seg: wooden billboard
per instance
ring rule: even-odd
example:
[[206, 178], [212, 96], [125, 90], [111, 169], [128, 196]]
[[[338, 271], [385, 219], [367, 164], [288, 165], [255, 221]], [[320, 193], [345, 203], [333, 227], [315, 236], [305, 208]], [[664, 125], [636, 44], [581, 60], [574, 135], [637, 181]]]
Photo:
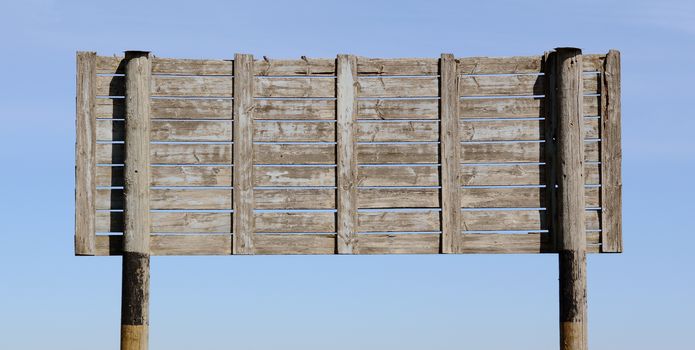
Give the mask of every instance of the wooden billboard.
[[343, 55], [328, 59], [275, 60], [237, 53], [232, 60], [170, 59], [132, 50], [124, 56], [99, 56], [92, 52], [77, 53], [76, 255], [124, 255], [124, 304], [127, 274], [149, 269], [149, 255], [560, 253], [560, 264], [575, 262], [562, 252], [622, 252], [621, 222], [620, 73], [619, 51], [584, 56], [579, 49], [563, 48], [539, 56], [457, 58], [447, 53], [438, 58], [377, 59]]

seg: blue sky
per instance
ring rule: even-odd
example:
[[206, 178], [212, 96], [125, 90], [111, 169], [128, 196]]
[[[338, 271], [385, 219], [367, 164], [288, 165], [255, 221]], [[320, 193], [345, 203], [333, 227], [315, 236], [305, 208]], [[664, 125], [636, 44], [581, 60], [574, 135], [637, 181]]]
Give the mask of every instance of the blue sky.
[[[94, 50], [106, 56], [129, 49], [149, 50], [162, 57], [231, 58], [236, 51], [277, 58], [331, 57], [340, 52], [377, 57], [437, 57], [444, 51], [460, 56], [539, 54], [556, 46], [576, 46], [591, 54], [619, 48], [623, 58], [624, 255], [589, 256], [589, 340], [592, 349], [685, 349], [691, 346], [695, 322], [695, 262], [692, 251], [695, 241], [693, 174], [695, 170], [694, 110], [695, 3], [687, 1], [475, 1], [262, 1], [117, 2], [28, 0], [3, 2], [0, 6], [2, 84], [0, 88], [0, 334], [0, 349], [118, 349], [121, 258], [73, 257], [75, 50]], [[262, 257], [161, 257], [152, 259], [151, 349], [464, 349], [557, 349], [557, 264], [555, 255], [468, 255], [464, 256]]]

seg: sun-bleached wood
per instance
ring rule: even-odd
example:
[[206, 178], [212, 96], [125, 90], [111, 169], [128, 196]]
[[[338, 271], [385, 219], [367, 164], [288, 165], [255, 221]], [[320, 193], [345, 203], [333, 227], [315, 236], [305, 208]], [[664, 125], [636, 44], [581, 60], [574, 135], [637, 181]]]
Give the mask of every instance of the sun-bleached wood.
[[[465, 245], [461, 252], [468, 254], [524, 254], [553, 253], [554, 250], [546, 233], [504, 234], [487, 233], [485, 234], [458, 234]], [[258, 234], [255, 239], [255, 255], [317, 255], [335, 255], [336, 234], [293, 234]], [[440, 235], [436, 233], [406, 234], [357, 234], [355, 251], [361, 254], [438, 254]], [[153, 255], [163, 256], [172, 255], [231, 255], [231, 235], [217, 235], [197, 234], [195, 235], [152, 235], [150, 248]], [[96, 255], [122, 255], [121, 235], [99, 235], [96, 240]], [[598, 253], [599, 234], [595, 232], [587, 232], [587, 253]]]
[[253, 133], [253, 100], [255, 84], [254, 73], [254, 60], [252, 55], [246, 54], [235, 54], [234, 61], [234, 134], [233, 152], [234, 156], [234, 166], [233, 185], [234, 189], [233, 208], [235, 215], [233, 230], [233, 254], [252, 254], [254, 249], [253, 244], [254, 227], [253, 212], [255, 206], [254, 185], [254, 175], [253, 158], [254, 150], [252, 137]]
[[126, 53], [125, 97], [126, 105], [124, 187], [123, 192], [124, 204], [122, 288], [121, 329], [121, 350], [146, 350], [148, 346], [149, 308], [150, 241], [150, 195], [149, 191], [150, 177], [150, 119], [151, 60], [148, 52], [130, 51]]
[[434, 97], [438, 96], [438, 78], [434, 77], [378, 77], [374, 78], [370, 77], [357, 77], [358, 95], [361, 97], [386, 97], [393, 98], [416, 97]]
[[303, 78], [287, 77], [256, 77], [254, 83], [254, 97], [297, 98], [331, 98], [335, 97], [335, 78], [329, 77]]
[[336, 142], [337, 180], [337, 250], [337, 254], [352, 254], [357, 224], [357, 210], [358, 206], [357, 187], [357, 156], [356, 131], [357, 94], [357, 60], [355, 56], [347, 55], [337, 55], [337, 91], [336, 112], [337, 120], [336, 124], [337, 134]]
[[76, 161], [75, 168], [75, 255], [95, 255], [95, 227], [94, 218], [95, 202], [96, 160], [95, 142], [97, 138], [95, 109], [96, 95], [96, 63], [97, 57], [95, 52], [77, 52], [76, 83], [76, 133], [75, 156]]
[[[374, 211], [358, 212], [358, 232], [436, 232], [440, 230], [440, 215], [437, 210], [419, 209], [417, 210], [387, 211]], [[543, 211], [534, 209], [514, 210], [463, 210], [461, 215], [465, 222], [461, 229], [467, 231], [536, 231], [546, 229]], [[231, 216], [224, 212], [151, 212], [151, 233], [212, 233], [229, 234], [229, 228], [232, 222]], [[328, 211], [314, 212], [278, 212], [254, 213], [256, 232], [335, 232], [335, 212]], [[96, 220], [96, 228], [98, 233], [123, 232], [123, 212], [113, 212], [97, 211]], [[586, 230], [600, 230], [600, 214], [598, 210], [586, 210]]]
[[601, 246], [602, 252], [622, 252], [622, 186], [621, 163], [622, 159], [621, 146], [621, 81], [620, 52], [616, 50], [610, 50], [607, 54], [601, 88], [602, 95], [601, 114], [601, 159], [603, 170], [601, 176], [602, 220], [602, 226]]
[[440, 153], [441, 165], [440, 169], [441, 187], [441, 252], [447, 254], [454, 253], [459, 250], [459, 243], [456, 239], [461, 224], [460, 211], [461, 194], [460, 189], [460, 144], [458, 108], [459, 97], [458, 84], [458, 66], [457, 62], [452, 54], [442, 54], [440, 58], [440, 84], [439, 88], [440, 96]]
[[560, 349], [565, 350], [588, 350], [586, 319], [587, 308], [586, 285], [586, 234], [584, 184], [583, 165], [584, 161], [583, 122], [583, 102], [584, 87], [582, 83], [582, 57], [581, 50], [572, 48], [560, 48], [555, 50], [557, 55], [556, 78], [556, 88], [557, 147], [556, 145], [558, 187], [557, 192], [557, 226], [554, 231], [557, 236], [557, 248], [559, 256], [560, 326]]

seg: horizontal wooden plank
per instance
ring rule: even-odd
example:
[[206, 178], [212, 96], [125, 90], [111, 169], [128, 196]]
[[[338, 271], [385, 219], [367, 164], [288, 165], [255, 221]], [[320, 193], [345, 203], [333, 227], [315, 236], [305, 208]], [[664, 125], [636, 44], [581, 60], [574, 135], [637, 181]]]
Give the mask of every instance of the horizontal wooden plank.
[[256, 166], [254, 170], [255, 186], [335, 186], [335, 167], [304, 166], [300, 167], [294, 166]]
[[254, 162], [257, 164], [335, 164], [335, 145], [329, 144], [254, 144]]
[[[460, 251], [457, 253], [495, 253], [493, 254], [508, 253], [516, 254], [525, 253], [555, 253], [549, 233], [503, 234], [486, 233], [484, 234], [460, 234]], [[587, 252], [592, 253], [599, 252], [595, 246], [598, 242], [598, 235], [590, 231], [587, 235]]]
[[[230, 255], [232, 246], [231, 235], [215, 234], [216, 235], [200, 234], [193, 235], [150, 235], [150, 254], [155, 255], [163, 256], [170, 255]], [[123, 241], [121, 235], [99, 235], [97, 238], [97, 255], [122, 255]]]
[[[545, 207], [545, 188], [541, 188], [537, 187], [533, 188], [524, 187], [518, 188], [501, 188], [463, 188], [461, 191], [461, 206], [465, 208], [541, 208]], [[587, 207], [599, 207], [599, 191], [597, 187], [585, 188], [585, 202]]]
[[305, 119], [328, 120], [335, 120], [335, 100], [306, 99], [298, 100], [274, 100], [255, 100], [254, 119]]
[[364, 166], [358, 167], [358, 186], [435, 186], [439, 185], [439, 168], [436, 164], [432, 166]]
[[493, 75], [483, 76], [468, 76], [464, 75], [459, 78], [459, 93], [463, 96], [499, 96], [510, 95], [519, 96], [544, 95], [544, 76], [536, 75], [515, 75], [497, 76]]
[[302, 57], [301, 59], [271, 59], [255, 60], [254, 65], [255, 75], [262, 76], [331, 76], [335, 75], [335, 59], [319, 59]]
[[358, 106], [357, 115], [358, 119], [437, 119], [439, 115], [439, 108], [438, 99], [413, 99], [399, 100], [377, 99], [371, 99], [367, 100], [358, 100]]
[[[151, 212], [151, 232], [156, 233], [231, 233], [232, 214], [224, 212]], [[255, 227], [257, 232], [335, 232], [335, 214], [330, 212], [260, 212], [254, 214]], [[96, 232], [122, 232], [123, 224], [123, 213], [98, 211], [96, 215]]]
[[329, 122], [283, 122], [255, 122], [253, 140], [257, 142], [335, 142], [335, 131], [336, 127], [335, 123]]
[[[206, 142], [231, 142], [233, 133], [231, 121], [186, 121], [180, 120], [174, 121], [152, 120], [150, 124], [150, 139], [152, 141], [187, 142], [191, 141]], [[125, 137], [125, 121], [119, 120], [97, 120], [97, 141], [124, 141]]]
[[335, 208], [335, 189], [319, 189], [291, 188], [289, 189], [254, 189], [255, 205], [255, 209], [330, 209]]
[[280, 233], [293, 232], [301, 232], [305, 233], [318, 232], [335, 232], [335, 213], [331, 212], [262, 212], [254, 214], [254, 219], [256, 232]]
[[415, 143], [411, 144], [357, 144], [358, 156], [358, 163], [365, 164], [408, 163], [412, 164], [419, 163], [436, 163], [439, 161], [438, 156], [438, 144], [434, 143], [422, 144]]
[[515, 142], [510, 143], [463, 143], [461, 146], [461, 163], [495, 163], [518, 162], [542, 162], [545, 156], [543, 149], [543, 143], [533, 142]]
[[305, 98], [313, 97], [315, 98], [320, 97], [324, 98], [328, 97], [335, 98], [335, 78], [331, 77], [303, 78], [291, 78], [257, 77], [254, 84], [254, 97], [260, 97]]
[[263, 255], [288, 255], [321, 254], [336, 254], [336, 239], [335, 234], [259, 234], [254, 236], [254, 254]]
[[[542, 162], [544, 158], [543, 143], [523, 142], [515, 143], [463, 143], [461, 149], [461, 163]], [[254, 149], [254, 161], [258, 164], [335, 164], [335, 146], [331, 144], [255, 144]], [[232, 144], [152, 144], [150, 157], [153, 164], [230, 164]], [[406, 143], [402, 144], [358, 144], [358, 162], [362, 164], [414, 163], [438, 163], [438, 145], [434, 143]], [[97, 144], [97, 164], [123, 164], [123, 144]], [[585, 161], [599, 161], [599, 151], [598, 142], [585, 142]]]
[[[233, 77], [207, 76], [153, 76], [151, 96], [158, 97], [164, 96], [177, 97], [233, 97]], [[102, 96], [121, 96], [125, 95], [125, 77], [121, 76], [97, 76], [97, 95]]]
[[[152, 60], [152, 74], [182, 75], [233, 75], [233, 60], [193, 59], [179, 59], [154, 57]], [[123, 56], [97, 56], [97, 73], [102, 74], [125, 74], [125, 62]]]
[[[462, 165], [461, 170], [461, 184], [464, 186], [490, 186], [513, 185], [538, 185], [545, 184], [545, 174], [542, 169], [543, 165], [529, 164], [516, 164], [514, 165]], [[599, 184], [599, 164], [585, 164], [585, 180], [587, 185], [594, 185]]]
[[[233, 107], [233, 101], [230, 99], [181, 99], [156, 98], [151, 100], [151, 113], [152, 119], [220, 119], [229, 120], [233, 119], [232, 113]], [[114, 115], [115, 118], [119, 117]]]
[[[463, 74], [496, 74], [539, 73], [541, 69], [541, 56], [517, 56], [515, 57], [465, 57], [459, 58], [459, 71]], [[399, 58], [387, 59], [358, 57], [358, 74], [391, 75], [438, 75], [438, 60], [429, 58]], [[255, 75], [335, 75], [335, 59], [323, 59], [303, 58], [298, 60], [263, 59], [255, 61]], [[153, 74], [212, 75], [224, 75], [233, 74], [233, 60], [184, 59], [160, 58], [153, 58]], [[97, 74], [125, 74], [125, 63], [122, 56], [97, 56]], [[584, 54], [583, 59], [583, 68], [584, 72], [600, 71], [605, 59], [605, 54]]]
[[358, 232], [419, 232], [436, 231], [440, 230], [440, 213], [437, 211], [372, 211], [367, 212], [358, 212]]
[[391, 142], [408, 141], [412, 142], [423, 141], [437, 141], [439, 138], [439, 123], [435, 121], [414, 121], [392, 122], [371, 122], [358, 122], [356, 136], [358, 142]]
[[470, 57], [460, 58], [458, 67], [460, 74], [470, 75], [471, 74], [512, 74], [535, 73], [540, 73], [542, 64], [542, 56], [524, 56], [502, 57]]
[[461, 120], [459, 124], [459, 134], [462, 141], [503, 141], [516, 140], [520, 141], [535, 140], [541, 140], [544, 136], [544, 122], [541, 120], [515, 120]]
[[[547, 223], [544, 221], [548, 218], [544, 210], [462, 210], [462, 230], [467, 231], [534, 231], [547, 229]], [[595, 230], [600, 228], [598, 211], [594, 210], [586, 210], [586, 230]]]
[[[150, 189], [150, 209], [155, 210], [231, 210], [232, 189]], [[96, 209], [100, 210], [109, 209], [124, 209], [123, 196], [123, 190], [119, 189], [97, 189], [96, 194]]]
[[459, 103], [459, 117], [464, 118], [498, 118], [513, 117], [517, 118], [526, 117], [544, 117], [545, 115], [543, 110], [544, 98], [480, 98], [470, 99], [462, 98]]
[[586, 96], [586, 94], [595, 94], [599, 93], [600, 75], [598, 74], [583, 74], [583, 92]]
[[409, 77], [405, 78], [393, 77], [380, 77], [376, 78], [366, 77], [358, 77], [358, 97], [385, 97], [394, 98], [417, 97], [433, 97], [438, 96], [439, 90], [439, 82], [437, 77]]
[[440, 206], [440, 200], [439, 189], [435, 188], [359, 188], [357, 198], [358, 208], [434, 208]]
[[422, 75], [438, 75], [439, 69], [439, 63], [438, 59], [428, 58], [401, 58], [385, 59], [375, 58], [357, 57], [357, 73], [361, 75], [405, 75], [409, 76]]
[[440, 251], [440, 234], [435, 233], [429, 234], [357, 234], [353, 254], [438, 254]]
[[201, 76], [192, 77], [188, 76], [184, 77], [170, 76], [153, 76], [151, 96], [156, 96], [189, 97], [233, 97], [233, 78], [229, 77], [211, 76], [213, 77]]
[[[150, 212], [151, 222], [151, 233], [227, 233], [231, 232], [232, 214], [223, 212], [155, 212]], [[110, 212], [98, 211], [96, 214], [96, 228], [97, 232], [123, 232], [123, 212]]]
[[[487, 233], [485, 234], [460, 234], [461, 249], [458, 253], [509, 253], [513, 254], [528, 253], [554, 253], [548, 233], [512, 234], [501, 234]], [[357, 234], [354, 254], [438, 254], [439, 234]], [[259, 234], [254, 237], [255, 255], [321, 254], [335, 254], [335, 234]], [[150, 239], [150, 250], [152, 255], [231, 255], [231, 235], [190, 234], [192, 235], [152, 235]], [[96, 242], [96, 255], [122, 255], [122, 235], [98, 235]], [[594, 232], [587, 232], [587, 253], [598, 253], [599, 241], [598, 234]]]
[[[232, 148], [231, 144], [150, 144], [150, 160], [152, 164], [227, 164], [231, 163], [232, 157]], [[124, 144], [97, 144], [96, 152], [98, 164], [123, 164], [124, 156]]]
[[[517, 120], [513, 119], [503, 120], [470, 120], [462, 119], [459, 125], [459, 133], [461, 136], [461, 141], [527, 141], [540, 140], [544, 139], [544, 132], [545, 128], [544, 121], [540, 120]], [[585, 138], [599, 138], [598, 130], [599, 126], [599, 122], [597, 118], [585, 118], [584, 122]]]
[[[543, 106], [543, 98], [538, 97], [532, 98], [464, 98], [459, 101], [459, 117], [464, 118], [525, 118], [530, 117], [541, 118], [545, 117]], [[586, 116], [598, 116], [599, 97], [595, 96], [584, 96], [584, 111]]]

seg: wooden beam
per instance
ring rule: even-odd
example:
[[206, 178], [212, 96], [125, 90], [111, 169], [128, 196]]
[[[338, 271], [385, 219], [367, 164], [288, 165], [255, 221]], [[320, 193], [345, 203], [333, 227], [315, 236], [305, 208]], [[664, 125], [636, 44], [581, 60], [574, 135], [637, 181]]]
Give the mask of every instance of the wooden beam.
[[95, 211], [96, 149], [95, 145], [96, 135], [96, 118], [95, 114], [96, 94], [96, 52], [77, 52], [77, 72], [76, 119], [76, 127], [75, 208], [75, 255], [95, 255]]
[[233, 208], [234, 212], [233, 229], [233, 254], [254, 254], [254, 225], [253, 216], [254, 204], [253, 181], [254, 177], [253, 160], [253, 102], [254, 80], [254, 65], [253, 56], [248, 54], [235, 54], [234, 65], [234, 129], [233, 162], [234, 166], [233, 175], [234, 198]]
[[586, 235], [583, 167], [584, 163], [583, 114], [582, 54], [580, 49], [572, 48], [559, 48], [555, 50], [557, 55], [556, 86], [556, 111], [557, 135], [556, 160], [558, 184], [558, 191], [557, 213], [558, 225], [555, 232], [558, 236], [560, 309], [560, 350], [584, 350], [588, 349], [586, 321], [587, 308], [586, 287]]
[[616, 50], [610, 50], [606, 56], [601, 89], [601, 165], [602, 169], [601, 174], [602, 223], [601, 252], [622, 252], [622, 213], [621, 142], [621, 79], [620, 52]]
[[442, 232], [441, 253], [457, 253], [459, 249], [457, 240], [461, 225], [460, 210], [461, 206], [460, 193], [460, 162], [461, 148], [459, 132], [459, 117], [458, 113], [459, 91], [458, 64], [452, 54], [442, 54], [440, 60], [440, 85], [439, 89], [440, 99], [440, 154], [441, 166], [440, 170], [441, 186], [441, 228]]
[[124, 192], [124, 238], [121, 334], [121, 350], [143, 350], [148, 349], [150, 248], [150, 227], [149, 196], [150, 174], [150, 122], [149, 118], [150, 106], [151, 59], [148, 52], [128, 51], [126, 55], [126, 110]]
[[357, 90], [356, 74], [357, 70], [357, 60], [355, 56], [349, 55], [337, 55], [337, 93], [336, 112], [337, 120], [336, 129], [337, 152], [336, 156], [337, 164], [337, 253], [342, 254], [352, 254], [355, 242], [355, 234], [357, 226], [357, 157], [356, 134]]

